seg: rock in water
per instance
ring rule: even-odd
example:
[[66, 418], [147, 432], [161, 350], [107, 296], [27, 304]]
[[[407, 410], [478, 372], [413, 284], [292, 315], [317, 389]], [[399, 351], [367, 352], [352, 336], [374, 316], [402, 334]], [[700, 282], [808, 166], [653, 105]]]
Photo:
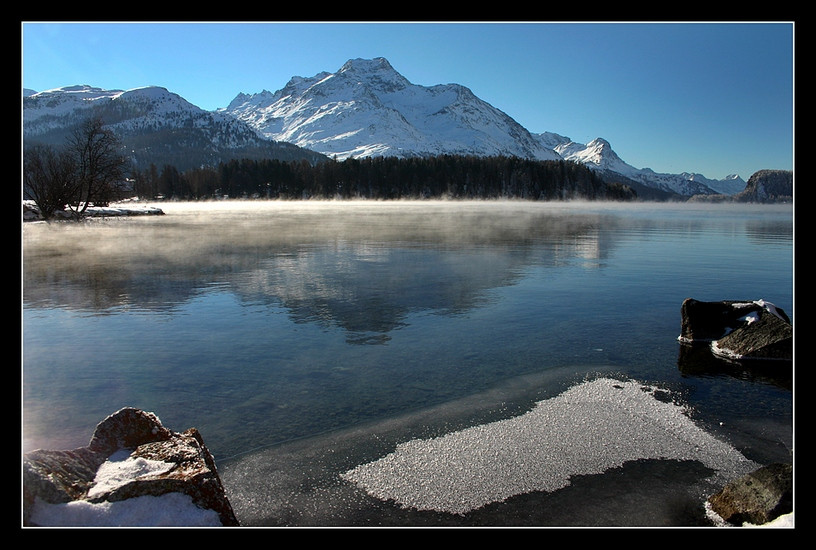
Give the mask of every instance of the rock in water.
[[[50, 504], [64, 504], [81, 501], [91, 504], [116, 503], [143, 496], [159, 496], [177, 493], [188, 496], [196, 507], [216, 513], [222, 525], [236, 527], [239, 523], [227, 498], [213, 459], [197, 429], [191, 428], [182, 433], [173, 432], [164, 427], [156, 415], [133, 408], [123, 408], [107, 418], [97, 426], [88, 446], [68, 451], [36, 450], [24, 455], [23, 472], [23, 525], [43, 525], [31, 519], [35, 504], [39, 501]], [[125, 461], [109, 461], [115, 455], [137, 465], [141, 469], [121, 470], [101, 475], [104, 469], [109, 472]]]
[[747, 523], [758, 525], [767, 523], [782, 515], [791, 513], [793, 509], [792, 490], [792, 468], [791, 464], [775, 463], [758, 469], [728, 484], [721, 491], [708, 498], [711, 509], [727, 522], [737, 525]]
[[792, 361], [792, 325], [786, 313], [772, 303], [762, 300], [703, 302], [688, 297], [681, 306], [681, 334], [678, 339], [683, 343], [692, 344], [703, 342], [708, 342], [714, 355], [726, 359], [738, 361], [767, 360]]

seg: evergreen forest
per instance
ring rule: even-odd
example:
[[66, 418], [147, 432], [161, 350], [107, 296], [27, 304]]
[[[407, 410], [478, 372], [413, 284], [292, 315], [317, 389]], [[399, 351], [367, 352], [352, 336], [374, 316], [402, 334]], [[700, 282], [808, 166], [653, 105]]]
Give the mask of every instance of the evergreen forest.
[[510, 157], [442, 156], [408, 158], [384, 157], [352, 158], [341, 161], [335, 159], [321, 162], [245, 159], [222, 162], [218, 166], [190, 169], [182, 172], [167, 164], [160, 169], [152, 164], [148, 170], [131, 173], [132, 192], [143, 199], [201, 200], [215, 198], [258, 198], [288, 200], [317, 199], [370, 199], [377, 200], [426, 199], [627, 200], [636, 199], [636, 193], [627, 185], [607, 182], [584, 165], [568, 161], [540, 161]]

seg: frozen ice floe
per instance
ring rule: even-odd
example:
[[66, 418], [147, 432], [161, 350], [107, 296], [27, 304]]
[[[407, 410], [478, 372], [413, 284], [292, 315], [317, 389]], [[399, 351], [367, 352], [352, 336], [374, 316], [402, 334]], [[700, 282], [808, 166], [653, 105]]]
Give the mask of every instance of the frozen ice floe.
[[569, 486], [571, 476], [603, 473], [626, 462], [642, 459], [695, 460], [728, 478], [739, 477], [760, 466], [743, 456], [739, 451], [700, 428], [688, 417], [685, 407], [654, 397], [658, 388], [637, 382], [602, 378], [580, 384], [553, 398], [538, 402], [532, 410], [520, 416], [476, 426], [428, 440], [413, 440], [402, 443], [391, 453], [375, 461], [360, 465], [342, 474], [342, 478], [355, 484], [375, 498], [393, 501], [404, 508], [464, 514], [494, 502], [501, 502], [513, 496], [536, 491], [550, 492]]

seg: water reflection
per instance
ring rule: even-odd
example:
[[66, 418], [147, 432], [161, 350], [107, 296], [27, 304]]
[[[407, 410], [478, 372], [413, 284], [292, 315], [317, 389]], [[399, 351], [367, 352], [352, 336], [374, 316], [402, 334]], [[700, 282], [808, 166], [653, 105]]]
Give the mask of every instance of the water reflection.
[[356, 205], [296, 208], [278, 204], [256, 210], [215, 210], [201, 217], [183, 209], [160, 218], [89, 221], [84, 224], [38, 224], [24, 227], [24, 298], [27, 308], [55, 307], [101, 315], [124, 311], [174, 311], [217, 283], [247, 303], [286, 308], [295, 322], [312, 322], [343, 327], [356, 339], [361, 333], [375, 333], [360, 342], [382, 342], [381, 336], [402, 325], [407, 313], [422, 309], [457, 314], [484, 303], [489, 290], [513, 284], [530, 265], [557, 266], [579, 259], [584, 267], [600, 267], [612, 244], [598, 228], [611, 225], [603, 214], [500, 205], [467, 207], [431, 204], [396, 208]]
[[730, 377], [740, 380], [769, 384], [789, 391], [793, 389], [793, 364], [789, 361], [730, 361], [714, 356], [708, 344], [681, 344], [679, 348], [677, 365], [679, 370], [684, 376], [709, 377]]
[[[218, 284], [245, 302], [287, 308], [293, 320], [345, 327], [352, 341], [383, 342], [388, 332], [403, 325], [406, 314], [420, 309], [460, 314], [485, 302], [491, 289], [511, 285], [531, 266], [557, 267], [576, 262], [583, 268], [602, 268], [617, 239], [643, 234], [675, 236], [702, 230], [700, 220], [659, 215], [618, 217], [608, 211], [519, 203], [420, 204], [308, 203], [217, 204], [213, 207], [166, 205], [169, 216], [90, 221], [84, 224], [27, 224], [24, 231], [24, 300], [27, 308], [54, 307], [101, 315], [124, 311], [173, 311]], [[757, 241], [791, 239], [791, 223], [775, 220], [746, 220], [738, 215], [717, 218]]]

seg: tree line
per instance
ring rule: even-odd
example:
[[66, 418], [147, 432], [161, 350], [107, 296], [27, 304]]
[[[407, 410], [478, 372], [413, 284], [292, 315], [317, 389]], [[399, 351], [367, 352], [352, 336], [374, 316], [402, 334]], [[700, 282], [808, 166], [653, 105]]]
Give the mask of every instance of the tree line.
[[35, 201], [44, 220], [67, 208], [79, 218], [90, 204], [105, 205], [114, 200], [134, 196], [145, 199], [205, 200], [215, 198], [256, 198], [289, 200], [312, 199], [497, 199], [506, 198], [530, 200], [626, 200], [635, 198], [635, 192], [625, 185], [607, 182], [583, 164], [567, 161], [543, 161], [502, 156], [487, 157], [456, 155], [405, 158], [385, 157], [350, 158], [345, 160], [329, 159], [317, 163], [304, 160], [249, 159], [231, 160], [208, 166], [180, 171], [172, 165], [165, 165], [160, 169], [154, 165], [145, 170], [125, 170], [128, 164], [120, 140], [98, 118], [86, 121], [75, 129], [61, 150], [41, 144], [24, 149], [23, 184], [25, 198]]
[[568, 161], [541, 161], [509, 157], [489, 157], [442, 155], [430, 157], [403, 158], [387, 157], [350, 158], [342, 161], [334, 159], [314, 164], [306, 161], [258, 160], [245, 159], [223, 162], [215, 167], [204, 167], [181, 172], [167, 164], [160, 170], [155, 166], [133, 175], [133, 192], [140, 197], [159, 197], [186, 200], [199, 200], [211, 198], [261, 198], [291, 200], [308, 199], [367, 199], [384, 200], [446, 198], [453, 199], [486, 199], [513, 198], [531, 200], [561, 200], [578, 198], [592, 200], [624, 200], [634, 198], [634, 192], [626, 186], [608, 183], [584, 165]]

